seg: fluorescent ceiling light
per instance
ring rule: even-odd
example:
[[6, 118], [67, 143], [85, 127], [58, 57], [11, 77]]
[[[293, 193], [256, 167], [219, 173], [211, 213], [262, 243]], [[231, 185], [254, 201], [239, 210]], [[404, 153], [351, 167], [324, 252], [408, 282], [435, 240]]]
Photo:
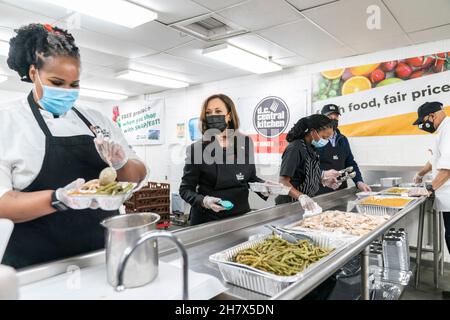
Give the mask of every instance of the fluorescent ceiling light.
[[64, 7], [70, 10], [74, 11], [100, 19], [124, 26], [129, 28], [133, 28], [153, 20], [157, 19], [157, 13], [148, 9], [124, 0], [44, 0], [55, 5]]
[[123, 94], [114, 93], [100, 90], [84, 88], [80, 88], [80, 96], [90, 97], [95, 98], [106, 100], [124, 100], [128, 98], [128, 96]]
[[9, 42], [0, 40], [0, 56], [8, 56], [9, 52]]
[[0, 83], [4, 82], [8, 80], [8, 77], [4, 75], [0, 75]]
[[282, 70], [282, 67], [261, 57], [236, 47], [226, 43], [220, 45], [204, 49], [203, 51], [203, 55], [233, 66], [248, 71], [259, 74], [273, 72]]
[[181, 88], [188, 87], [189, 83], [160, 76], [152, 74], [131, 70], [126, 70], [118, 73], [115, 77], [119, 79], [123, 79], [133, 81], [157, 86], [161, 87], [174, 88]]

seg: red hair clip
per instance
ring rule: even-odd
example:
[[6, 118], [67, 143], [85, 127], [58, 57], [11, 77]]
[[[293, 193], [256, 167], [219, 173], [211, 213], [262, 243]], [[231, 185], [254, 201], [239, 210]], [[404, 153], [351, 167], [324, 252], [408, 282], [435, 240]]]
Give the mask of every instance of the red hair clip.
[[48, 32], [52, 32], [54, 31], [52, 26], [49, 24], [44, 24], [43, 26]]

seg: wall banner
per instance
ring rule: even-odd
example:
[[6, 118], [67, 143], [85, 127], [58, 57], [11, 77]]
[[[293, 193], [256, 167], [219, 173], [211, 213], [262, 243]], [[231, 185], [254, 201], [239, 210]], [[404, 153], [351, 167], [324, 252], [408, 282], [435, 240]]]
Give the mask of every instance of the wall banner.
[[319, 112], [324, 105], [331, 103], [339, 106], [341, 112], [340, 129], [344, 134], [350, 137], [408, 135], [426, 134], [412, 124], [417, 117], [417, 108], [422, 104], [428, 101], [440, 101], [446, 106], [446, 110], [450, 110], [450, 53], [438, 53], [430, 55], [339, 69], [322, 72], [313, 76], [313, 112]]
[[147, 102], [129, 102], [122, 106], [115, 106], [113, 109], [113, 119], [119, 126], [124, 134], [125, 137], [130, 145], [154, 145], [163, 144], [164, 104], [164, 98]]

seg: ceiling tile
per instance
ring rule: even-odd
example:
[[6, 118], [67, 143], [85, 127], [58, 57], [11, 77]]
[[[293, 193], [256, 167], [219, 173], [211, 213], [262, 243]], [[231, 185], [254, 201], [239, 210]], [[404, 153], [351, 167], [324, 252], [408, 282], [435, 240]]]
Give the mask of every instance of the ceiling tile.
[[2, 27], [14, 29], [30, 23], [45, 23], [52, 22], [48, 17], [41, 15], [15, 7], [9, 4], [1, 3], [0, 1], [0, 11], [1, 17], [0, 24]]
[[242, 35], [244, 36], [233, 37], [227, 41], [231, 44], [258, 55], [265, 58], [271, 57], [274, 59], [284, 58], [287, 57], [291, 57], [296, 54], [288, 50], [283, 48], [276, 44], [264, 39], [260, 36], [252, 34]]
[[205, 14], [210, 13], [206, 8], [197, 4], [193, 1], [187, 0], [171, 0], [167, 1], [155, 0], [133, 0], [134, 3], [139, 4], [152, 10], [158, 12], [158, 20], [166, 24], [170, 24], [179, 21]]
[[312, 61], [322, 61], [328, 59], [334, 59], [349, 56], [355, 54], [352, 50], [344, 46], [307, 20], [302, 20], [297, 22], [282, 26], [258, 32], [260, 35], [269, 40]]
[[201, 5], [211, 10], [215, 11], [233, 6], [242, 3], [250, 1], [251, 0], [192, 0], [192, 1]]
[[324, 5], [338, 1], [339, 0], [285, 0], [300, 10], [303, 10]]
[[242, 4], [219, 12], [220, 15], [229, 20], [249, 30], [258, 30], [267, 28], [278, 25], [295, 21], [301, 18], [300, 14], [283, 0], [273, 0], [269, 1], [265, 0], [251, 0], [253, 1], [246, 2]]
[[402, 34], [394, 36], [388, 36], [384, 37], [367, 39], [367, 40], [360, 43], [354, 43], [350, 46], [355, 50], [356, 50], [358, 54], [376, 52], [378, 51], [392, 49], [411, 45], [413, 44], [406, 34]]
[[99, 33], [83, 29], [74, 29], [70, 30], [73, 35], [78, 46], [102, 52], [108, 54], [114, 52], [114, 54], [122, 57], [131, 58], [139, 57], [144, 56], [155, 53], [156, 51], [135, 43], [122, 40], [118, 39]]
[[193, 39], [192, 37], [175, 30], [156, 21], [152, 21], [132, 29], [99, 20], [82, 14], [80, 21], [82, 30], [86, 30], [117, 39], [131, 43], [158, 51], [163, 51], [185, 43]]
[[206, 65], [201, 64], [190, 61], [187, 59], [178, 57], [168, 54], [159, 54], [137, 59], [134, 59], [134, 61], [152, 66], [157, 67], [171, 71], [177, 72], [194, 75], [194, 74], [208, 72], [211, 70], [211, 67]]
[[83, 47], [80, 47], [80, 54], [82, 63], [86, 62], [90, 64], [94, 64], [100, 66], [108, 66], [126, 61], [128, 60], [127, 58], [106, 53], [87, 48]]
[[[46, 17], [46, 23], [50, 23], [54, 20], [57, 20], [65, 16], [70, 15], [71, 12], [66, 9], [65, 8], [53, 5], [41, 0], [1, 0], [0, 2], [3, 2], [24, 10], [30, 13], [32, 12], [36, 14], [41, 16]], [[3, 22], [3, 15], [7, 16], [6, 15], [6, 11], [0, 10], [2, 14], [2, 24]], [[13, 15], [9, 17], [14, 17]], [[33, 21], [28, 21], [28, 23]]]
[[402, 26], [406, 32], [412, 32], [434, 27], [450, 24], [450, 0], [434, 0], [430, 1], [416, 0], [384, 0], [385, 3]]
[[[380, 41], [383, 45], [383, 39], [404, 34], [404, 32], [380, 0], [348, 0], [337, 2], [324, 6], [304, 11], [303, 14], [331, 34], [350, 46], [357, 45]], [[369, 16], [366, 11], [370, 5], [376, 5], [380, 7], [381, 11], [381, 28], [373, 30], [368, 29], [367, 24], [367, 20]], [[337, 17], [346, 17], [344, 19]]]
[[419, 43], [437, 41], [447, 39], [449, 39], [450, 31], [450, 24], [443, 26], [415, 32], [411, 33], [409, 33], [410, 38], [412, 39], [414, 43]]

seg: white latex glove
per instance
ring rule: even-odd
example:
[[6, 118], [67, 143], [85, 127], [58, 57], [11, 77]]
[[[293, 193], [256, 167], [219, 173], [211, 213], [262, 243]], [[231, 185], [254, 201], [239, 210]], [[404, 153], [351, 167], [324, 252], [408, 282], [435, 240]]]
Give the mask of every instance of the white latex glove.
[[126, 154], [121, 145], [104, 137], [100, 134], [98, 134], [94, 141], [97, 151], [102, 159], [110, 166], [117, 170], [121, 169], [128, 161]]
[[418, 173], [416, 173], [413, 179], [413, 182], [416, 184], [421, 184], [423, 181], [423, 176], [422, 176]]
[[98, 205], [94, 204], [91, 207], [91, 200], [87, 198], [79, 197], [72, 197], [68, 195], [68, 191], [79, 189], [85, 182], [85, 180], [80, 178], [74, 181], [66, 186], [62, 188], [57, 189], [55, 193], [57, 199], [63, 203], [68, 207], [77, 210], [81, 210], [89, 208], [94, 209], [98, 208]]
[[334, 190], [335, 190], [340, 187], [341, 183], [336, 179], [342, 175], [336, 170], [332, 169], [323, 172], [321, 181], [322, 185], [326, 187], [331, 188]]
[[340, 172], [336, 170], [332, 169], [331, 170], [323, 171], [322, 174], [322, 180], [327, 180], [332, 179], [330, 180], [336, 179], [341, 176]]
[[205, 196], [203, 200], [203, 205], [206, 209], [210, 209], [216, 212], [224, 211], [226, 209], [217, 203], [220, 201], [222, 200], [219, 198], [209, 196]]
[[299, 196], [298, 200], [305, 211], [313, 211], [316, 207], [317, 204], [308, 196], [304, 194], [303, 194]]
[[[271, 185], [275, 185], [282, 186], [282, 184], [281, 183], [269, 180], [266, 180], [265, 183]], [[269, 192], [265, 192], [261, 193], [263, 196], [268, 197], [272, 195], [276, 195], [275, 196], [278, 194], [271, 193], [269, 188]]]
[[357, 183], [357, 187], [360, 191], [365, 192], [370, 192], [372, 191], [371, 187], [364, 183], [365, 182], [360, 181]]

